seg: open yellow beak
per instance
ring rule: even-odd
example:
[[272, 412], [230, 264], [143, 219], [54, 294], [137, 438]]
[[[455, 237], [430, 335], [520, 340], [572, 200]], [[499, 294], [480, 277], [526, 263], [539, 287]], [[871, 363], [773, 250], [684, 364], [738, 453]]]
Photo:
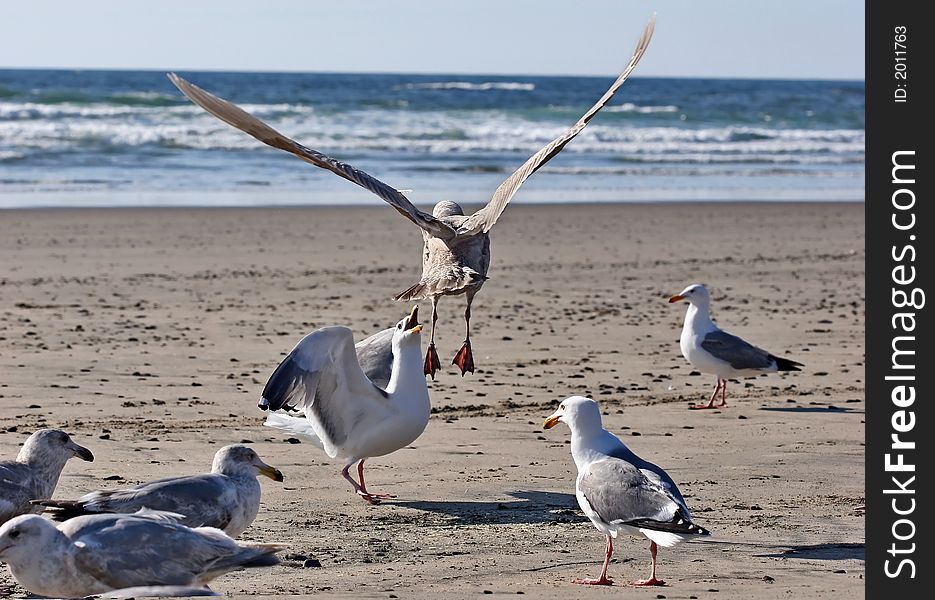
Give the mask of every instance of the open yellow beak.
[[281, 483], [284, 479], [283, 474], [277, 469], [269, 465], [263, 464], [259, 469], [260, 473], [273, 480]]
[[680, 295], [677, 294], [670, 297], [668, 301], [670, 303], [674, 303], [680, 301], [684, 299], [684, 296]]
[[550, 429], [559, 423], [559, 417], [554, 415], [549, 417], [544, 421], [543, 426], [546, 429]]
[[412, 309], [410, 314], [406, 322], [406, 330], [415, 333], [420, 333], [422, 330], [422, 325], [418, 323], [418, 305], [415, 305]]

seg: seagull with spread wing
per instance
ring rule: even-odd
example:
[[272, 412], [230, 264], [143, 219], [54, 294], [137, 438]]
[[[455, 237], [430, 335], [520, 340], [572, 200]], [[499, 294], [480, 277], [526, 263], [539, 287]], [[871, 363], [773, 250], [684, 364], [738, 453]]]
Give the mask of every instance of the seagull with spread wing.
[[629, 76], [644, 54], [653, 33], [655, 22], [654, 16], [645, 28], [626, 68], [601, 97], [576, 123], [533, 155], [497, 188], [488, 204], [471, 215], [465, 215], [460, 205], [450, 201], [438, 202], [430, 215], [416, 208], [401, 191], [347, 164], [304, 146], [280, 133], [238, 107], [190, 83], [172, 72], [167, 76], [188, 98], [214, 116], [270, 146], [286, 151], [311, 164], [328, 170], [374, 193], [421, 228], [424, 240], [423, 273], [420, 281], [396, 296], [399, 301], [431, 300], [433, 309], [431, 338], [423, 364], [424, 374], [434, 377], [441, 366], [435, 347], [434, 339], [438, 300], [445, 295], [466, 295], [465, 316], [466, 338], [452, 361], [464, 373], [475, 369], [470, 338], [471, 305], [474, 297], [486, 281], [490, 258], [489, 232], [524, 181], [559, 153], [611, 99]]
[[[345, 327], [328, 327], [317, 330], [304, 337], [274, 371], [264, 388], [259, 408], [272, 411], [265, 424], [276, 429], [310, 438], [330, 457], [344, 459], [342, 475], [364, 500], [374, 504], [392, 495], [371, 493], [368, 489], [363, 476], [364, 461], [369, 458], [389, 454], [409, 445], [421, 435], [428, 423], [431, 407], [426, 381], [421, 368], [421, 329], [416, 305], [408, 317], [399, 321], [393, 329], [381, 331], [355, 346], [352, 331]], [[355, 481], [348, 471], [356, 462], [359, 481]], [[302, 417], [290, 415], [289, 411], [305, 412]]]
[[[780, 371], [800, 371], [803, 364], [789, 359], [778, 357], [720, 329], [710, 318], [710, 296], [706, 287], [700, 284], [692, 284], [680, 293], [669, 298], [669, 303], [684, 301], [689, 303], [680, 339], [680, 348], [683, 355], [690, 364], [701, 372], [717, 375], [717, 385], [711, 396], [707, 405], [691, 405], [692, 409], [706, 409], [726, 407], [726, 384], [728, 378]], [[713, 403], [721, 391], [721, 402], [717, 406]]]

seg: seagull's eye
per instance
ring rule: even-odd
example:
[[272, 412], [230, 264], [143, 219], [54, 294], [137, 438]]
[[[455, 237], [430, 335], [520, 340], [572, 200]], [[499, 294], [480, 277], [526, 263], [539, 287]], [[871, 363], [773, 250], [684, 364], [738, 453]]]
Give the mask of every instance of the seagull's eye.
[[560, 410], [564, 410], [565, 408], [565, 407], [562, 403], [559, 408]]
[[404, 324], [400, 323], [397, 325], [397, 329], [402, 329], [403, 325]]
[[10, 530], [9, 537], [13, 539], [14, 539], [19, 537], [21, 532], [20, 531], [20, 530], [15, 529], [11, 531]]

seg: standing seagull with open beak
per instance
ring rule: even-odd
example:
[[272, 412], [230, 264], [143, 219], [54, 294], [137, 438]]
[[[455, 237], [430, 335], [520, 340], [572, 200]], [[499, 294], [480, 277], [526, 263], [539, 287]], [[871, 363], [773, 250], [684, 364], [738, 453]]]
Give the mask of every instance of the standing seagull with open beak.
[[[785, 371], [800, 371], [801, 363], [776, 356], [720, 329], [710, 318], [710, 294], [702, 284], [692, 284], [680, 293], [669, 298], [669, 303], [684, 301], [689, 303], [680, 339], [680, 348], [683, 355], [690, 364], [701, 372], [715, 374], [718, 378], [716, 387], [711, 396], [707, 405], [691, 405], [692, 409], [726, 408], [726, 384], [728, 378], [755, 375], [766, 372]], [[721, 395], [721, 404], [713, 405], [719, 391]]]
[[653, 33], [655, 22], [654, 16], [646, 26], [626, 68], [597, 102], [571, 127], [532, 156], [497, 188], [488, 204], [471, 215], [465, 215], [460, 205], [450, 201], [438, 202], [430, 215], [418, 209], [397, 189], [347, 164], [304, 146], [285, 136], [238, 107], [190, 83], [172, 72], [167, 76], [188, 98], [214, 116], [268, 145], [288, 152], [311, 164], [328, 170], [374, 193], [422, 229], [424, 241], [423, 272], [421, 281], [394, 297], [400, 301], [431, 299], [433, 308], [431, 337], [424, 361], [424, 373], [433, 377], [441, 366], [435, 347], [434, 338], [438, 301], [442, 296], [464, 294], [466, 298], [465, 320], [466, 338], [452, 361], [464, 373], [475, 369], [470, 339], [470, 321], [473, 298], [485, 282], [490, 261], [489, 232], [524, 181], [563, 149], [611, 99], [633, 70], [644, 54]]

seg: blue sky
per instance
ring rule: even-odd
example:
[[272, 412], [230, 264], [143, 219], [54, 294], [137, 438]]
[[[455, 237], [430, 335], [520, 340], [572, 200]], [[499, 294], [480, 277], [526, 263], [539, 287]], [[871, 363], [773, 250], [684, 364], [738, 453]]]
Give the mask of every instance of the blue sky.
[[856, 0], [786, 0], [766, 2], [755, 0], [343, 0], [326, 2], [294, 0], [4, 0], [0, 14], [0, 68], [89, 68], [269, 71], [301, 71], [607, 75], [616, 73], [625, 62], [645, 22], [656, 11], [657, 32], [638, 73], [644, 76], [804, 78], [864, 79], [864, 3]]

